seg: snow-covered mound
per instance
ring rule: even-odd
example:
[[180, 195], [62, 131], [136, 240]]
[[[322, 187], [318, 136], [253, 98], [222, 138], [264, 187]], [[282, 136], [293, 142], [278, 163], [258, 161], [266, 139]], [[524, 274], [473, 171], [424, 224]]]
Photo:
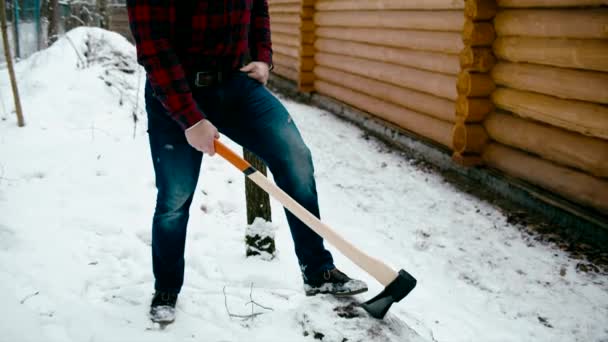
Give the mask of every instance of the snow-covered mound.
[[[146, 315], [153, 290], [150, 244], [150, 227], [156, 192], [148, 147], [143, 100], [144, 71], [135, 64], [135, 49], [122, 36], [98, 29], [84, 28], [73, 30], [49, 48], [17, 64], [17, 72], [27, 127], [16, 127], [7, 73], [0, 71], [0, 315], [0, 341], [390, 341], [607, 341], [608, 291], [605, 277], [576, 271], [576, 262], [557, 249], [528, 242], [497, 208], [449, 186], [440, 176], [419, 169], [405, 157], [368, 138], [362, 131], [320, 110], [283, 100], [313, 152], [323, 220], [362, 249], [397, 269], [404, 268], [419, 279], [418, 287], [400, 303], [394, 305], [384, 321], [372, 319], [351, 302], [326, 296], [305, 297], [283, 209], [272, 201], [277, 253], [271, 261], [245, 257], [246, 222], [243, 175], [219, 157], [205, 157], [198, 189], [192, 207], [187, 246], [185, 284], [177, 305], [177, 321], [162, 331], [150, 324]], [[335, 251], [336, 264], [348, 274], [367, 281], [371, 291], [354, 299], [362, 301], [381, 291], [382, 286]]]

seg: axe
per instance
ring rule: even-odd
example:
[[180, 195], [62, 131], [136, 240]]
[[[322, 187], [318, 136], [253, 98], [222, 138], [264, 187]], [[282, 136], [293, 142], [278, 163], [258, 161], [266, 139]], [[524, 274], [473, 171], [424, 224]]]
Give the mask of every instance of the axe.
[[383, 285], [385, 289], [379, 294], [361, 305], [370, 315], [376, 318], [383, 318], [393, 303], [398, 302], [410, 293], [416, 285], [417, 280], [403, 269], [397, 272], [379, 260], [367, 255], [342, 237], [299, 204], [241, 157], [218, 140], [214, 140], [214, 145], [217, 153], [241, 171], [252, 181], [278, 201], [287, 209], [314, 231], [334, 246], [343, 254]]

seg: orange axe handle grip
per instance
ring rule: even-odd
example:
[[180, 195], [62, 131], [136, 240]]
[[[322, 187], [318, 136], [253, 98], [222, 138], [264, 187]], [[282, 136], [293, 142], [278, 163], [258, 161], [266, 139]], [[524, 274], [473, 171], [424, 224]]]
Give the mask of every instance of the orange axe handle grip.
[[244, 172], [248, 169], [252, 167], [250, 163], [249, 163], [217, 139], [214, 142], [215, 151], [221, 156], [241, 171]]

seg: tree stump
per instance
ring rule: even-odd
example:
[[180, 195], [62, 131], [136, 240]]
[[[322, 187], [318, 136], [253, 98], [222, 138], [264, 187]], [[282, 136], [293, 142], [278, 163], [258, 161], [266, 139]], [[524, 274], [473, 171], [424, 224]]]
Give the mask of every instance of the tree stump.
[[[245, 184], [247, 215], [247, 227], [245, 240], [246, 244], [246, 256], [251, 256], [260, 255], [271, 260], [274, 256], [276, 251], [274, 237], [274, 231], [269, 223], [271, 220], [271, 211], [269, 195], [246, 177]], [[265, 175], [267, 174], [266, 167], [262, 160], [250, 152], [244, 149], [244, 157], [252, 166]]]

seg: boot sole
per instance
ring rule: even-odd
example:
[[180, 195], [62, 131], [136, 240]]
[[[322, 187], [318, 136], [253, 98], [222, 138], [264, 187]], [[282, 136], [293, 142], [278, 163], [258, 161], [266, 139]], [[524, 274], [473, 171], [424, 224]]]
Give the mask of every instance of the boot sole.
[[357, 290], [348, 292], [340, 292], [334, 293], [330, 291], [315, 290], [305, 291], [306, 296], [310, 296], [308, 297], [314, 296], [318, 294], [330, 294], [336, 297], [348, 297], [362, 293], [367, 292], [369, 288], [362, 288]]

